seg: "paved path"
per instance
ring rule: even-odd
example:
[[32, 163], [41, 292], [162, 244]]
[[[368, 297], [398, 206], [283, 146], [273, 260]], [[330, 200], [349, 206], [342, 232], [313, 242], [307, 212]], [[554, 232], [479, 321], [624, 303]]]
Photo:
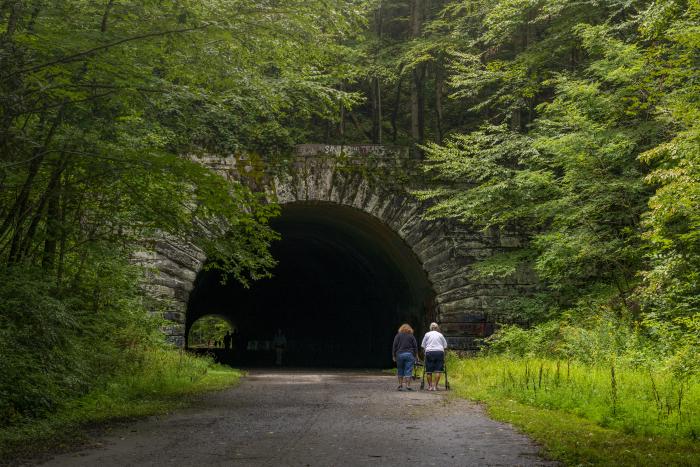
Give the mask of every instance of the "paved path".
[[134, 465], [223, 466], [388, 466], [555, 465], [539, 459], [537, 446], [508, 426], [489, 420], [475, 404], [449, 397], [445, 393], [421, 391], [397, 392], [394, 377], [374, 372], [310, 372], [290, 372], [254, 370], [236, 388], [206, 396], [194, 406], [167, 416], [151, 418], [119, 429], [98, 446], [81, 452], [59, 456], [45, 464], [56, 466], [130, 466]]

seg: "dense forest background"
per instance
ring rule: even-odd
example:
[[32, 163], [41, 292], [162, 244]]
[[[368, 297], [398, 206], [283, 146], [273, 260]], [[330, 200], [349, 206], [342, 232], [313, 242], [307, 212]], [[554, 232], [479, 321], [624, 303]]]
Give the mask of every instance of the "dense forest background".
[[462, 1], [413, 0], [376, 2], [363, 41], [351, 48], [360, 55], [355, 78], [338, 86], [366, 96], [364, 102], [349, 109], [341, 105], [337, 117], [312, 136], [322, 141], [414, 144], [432, 188], [416, 191], [416, 196], [434, 201], [429, 217], [455, 219], [483, 229], [513, 229], [531, 233], [530, 243], [522, 250], [486, 260], [476, 267], [475, 275], [505, 278], [523, 266], [534, 269], [542, 283], [542, 293], [503, 302], [504, 320], [534, 323], [529, 331], [507, 326], [491, 340], [492, 348], [524, 354], [557, 355], [592, 360], [623, 354], [639, 362], [666, 360], [683, 378], [698, 371], [700, 335], [700, 108], [700, 4], [696, 1], [646, 1], [488, 0]]
[[53, 411], [67, 398], [86, 393], [137, 360], [123, 355], [158, 344], [157, 323], [144, 312], [149, 306], [137, 287], [142, 272], [128, 261], [143, 239], [166, 233], [195, 242], [231, 276], [245, 282], [265, 275], [274, 261], [266, 249], [276, 235], [265, 222], [277, 211], [243, 186], [231, 186], [183, 155], [247, 152], [283, 157], [296, 142], [409, 144], [426, 171], [416, 196], [434, 201], [429, 216], [453, 218], [480, 229], [518, 229], [531, 238], [524, 249], [480, 263], [474, 274], [505, 277], [524, 266], [537, 272], [542, 291], [503, 303], [505, 321], [530, 323], [528, 329], [506, 325], [490, 342], [493, 351], [517, 354], [557, 355], [594, 363], [614, 359], [665, 369], [683, 384], [700, 371], [700, 4], [697, 0], [357, 0], [245, 0], [173, 1], [1, 0], [0, 5], [0, 343], [0, 417], [6, 424]]

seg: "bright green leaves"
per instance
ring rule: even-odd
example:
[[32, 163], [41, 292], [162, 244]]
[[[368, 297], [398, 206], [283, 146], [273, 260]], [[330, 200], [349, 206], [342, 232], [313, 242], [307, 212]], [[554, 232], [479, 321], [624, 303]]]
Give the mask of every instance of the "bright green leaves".
[[[477, 130], [451, 137], [444, 145], [426, 144], [426, 169], [437, 185], [418, 193], [422, 198], [436, 200], [428, 216], [454, 218], [479, 228], [524, 229], [533, 235], [527, 251], [492, 258], [476, 268], [487, 276], [514, 274], [516, 262], [529, 263], [543, 281], [548, 299], [517, 304], [528, 318], [536, 317], [534, 302], [541, 301], [540, 317], [553, 308], [578, 308], [586, 296], [599, 305], [636, 314], [639, 299], [648, 306], [644, 311], [686, 315], [697, 304], [699, 243], [700, 238], [698, 172], [700, 150], [697, 75], [699, 53], [695, 38], [698, 2], [685, 5], [680, 2], [604, 2], [586, 7], [565, 1], [535, 2], [494, 1], [461, 3], [462, 24], [473, 41], [470, 46], [454, 54], [451, 69], [452, 96], [482, 115], [485, 122], [507, 122], [509, 128], [482, 123]], [[634, 21], [618, 15], [623, 11], [633, 14]], [[484, 18], [480, 24], [467, 18]]]
[[[13, 34], [0, 38], [0, 101], [7, 105], [0, 106], [3, 168], [0, 179], [12, 188], [2, 191], [2, 205], [15, 208], [1, 211], [0, 254], [7, 259], [35, 262], [60, 256], [65, 272], [80, 264], [80, 253], [72, 246], [95, 242], [116, 243], [127, 249], [135, 239], [162, 231], [197, 243], [238, 278], [259, 277], [272, 262], [265, 249], [274, 236], [264, 222], [275, 212], [240, 184], [221, 179], [188, 158], [192, 154], [216, 154], [227, 156], [251, 150], [271, 156], [286, 152], [303, 135], [293, 123], [352, 97], [334, 88], [333, 70], [339, 58], [338, 41], [355, 35], [362, 20], [360, 2], [340, 0], [284, 1], [215, 0], [206, 2], [107, 0], [100, 2], [73, 1], [35, 2], [15, 11]], [[0, 18], [10, 18], [4, 9]]]
[[[421, 199], [435, 198], [439, 201], [428, 211], [431, 217], [454, 217], [482, 228], [496, 227], [507, 228], [525, 224], [535, 227], [541, 222], [541, 209], [554, 195], [553, 173], [547, 170], [540, 155], [533, 147], [533, 139], [508, 130], [502, 126], [485, 128], [467, 135], [459, 135], [452, 138], [443, 146], [432, 144], [426, 146], [426, 171], [441, 183], [446, 184], [444, 188], [419, 192]], [[524, 170], [533, 166], [536, 170]]]
[[665, 123], [669, 129], [668, 138], [641, 154], [638, 158], [652, 168], [645, 181], [657, 189], [648, 202], [649, 210], [643, 215], [644, 237], [652, 246], [651, 269], [642, 273], [645, 280], [641, 298], [651, 308], [656, 309], [661, 317], [687, 316], [697, 312], [700, 302], [700, 156], [700, 83], [697, 78], [700, 67], [700, 30], [697, 25], [700, 18], [700, 3], [692, 1], [683, 6], [683, 2], [656, 2], [645, 15], [644, 32], [658, 41], [649, 51], [648, 59], [653, 65], [660, 84], [659, 103], [655, 113], [656, 119]]
[[277, 236], [267, 224], [278, 210], [236, 178], [226, 179], [201, 165], [197, 157], [262, 154], [270, 158], [289, 152], [290, 147], [305, 137], [301, 122], [355, 97], [335, 88], [346, 51], [338, 42], [356, 36], [363, 19], [362, 0], [108, 0], [14, 1], [0, 1], [0, 259], [4, 267], [0, 269], [0, 351], [3, 356], [0, 383], [0, 417], [3, 421], [40, 414], [104, 382], [109, 373], [143, 352], [134, 350], [163, 338], [148, 315], [143, 292], [138, 286], [144, 272], [128, 265], [130, 254], [147, 248], [153, 238], [190, 242], [203, 250], [212, 266], [220, 268], [224, 276], [245, 283], [267, 275], [274, 263], [267, 247]]

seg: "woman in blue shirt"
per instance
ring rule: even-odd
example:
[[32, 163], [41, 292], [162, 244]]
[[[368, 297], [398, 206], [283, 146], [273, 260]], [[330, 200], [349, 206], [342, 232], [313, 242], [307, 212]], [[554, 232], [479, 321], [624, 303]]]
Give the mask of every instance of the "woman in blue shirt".
[[393, 359], [397, 364], [397, 373], [399, 385], [397, 390], [403, 391], [405, 385], [405, 390], [412, 391], [410, 384], [412, 376], [414, 363], [417, 356], [417, 342], [413, 334], [413, 330], [409, 324], [403, 324], [399, 329], [397, 334], [394, 339], [392, 349], [392, 355]]

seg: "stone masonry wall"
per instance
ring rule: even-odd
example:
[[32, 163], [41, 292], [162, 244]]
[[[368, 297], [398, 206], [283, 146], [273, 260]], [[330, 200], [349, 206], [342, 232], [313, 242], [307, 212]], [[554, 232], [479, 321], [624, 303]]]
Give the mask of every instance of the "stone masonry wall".
[[[501, 251], [519, 247], [523, 241], [519, 235], [494, 232], [483, 233], [453, 222], [424, 220], [421, 216], [427, 206], [407, 193], [405, 186], [413, 179], [415, 162], [405, 148], [381, 146], [343, 146], [303, 145], [298, 147], [295, 155], [282, 163], [271, 164], [248, 156], [198, 158], [199, 162], [230, 180], [246, 180], [254, 189], [266, 191], [268, 198], [282, 204], [302, 201], [335, 203], [360, 210], [378, 219], [404, 240], [419, 260], [435, 292], [437, 319], [452, 348], [475, 349], [475, 340], [493, 332], [493, 325], [500, 313], [499, 300], [506, 296], [529, 292], [535, 287], [531, 273], [521, 272], [505, 282], [471, 278], [470, 272], [475, 262]], [[154, 270], [147, 287], [155, 302], [155, 309], [172, 323], [165, 331], [172, 342], [180, 346], [184, 345], [185, 317], [189, 296], [196, 276], [206, 259], [199, 249], [171, 238], [162, 238], [152, 242], [150, 251], [139, 254], [137, 259]]]

